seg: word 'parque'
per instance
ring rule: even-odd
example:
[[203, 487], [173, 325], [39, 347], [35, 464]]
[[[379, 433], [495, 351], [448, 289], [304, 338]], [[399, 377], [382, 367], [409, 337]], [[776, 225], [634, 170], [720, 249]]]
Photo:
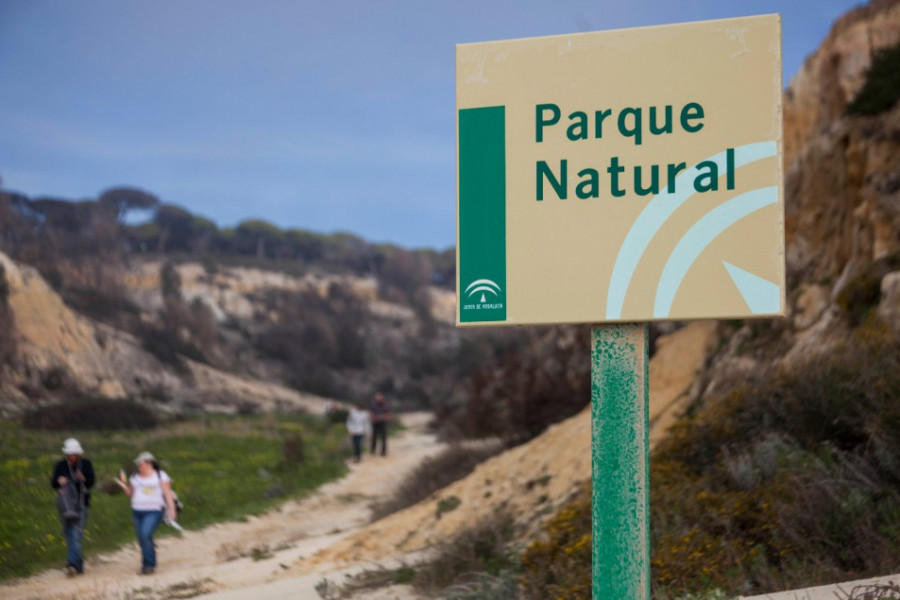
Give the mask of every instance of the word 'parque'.
[[[704, 128], [705, 111], [698, 102], [690, 102], [681, 107], [676, 116], [673, 106], [649, 106], [646, 111], [641, 107], [626, 107], [616, 112], [608, 108], [591, 112], [576, 110], [567, 115], [567, 123], [562, 123], [562, 111], [558, 105], [550, 103], [535, 105], [535, 142], [541, 145], [549, 135], [564, 133], [566, 141], [575, 142], [602, 139], [616, 133], [625, 138], [630, 138], [635, 146], [641, 146], [648, 136], [672, 135], [681, 132], [693, 135]], [[630, 166], [631, 179], [625, 174], [630, 168], [621, 163], [620, 157], [610, 156], [602, 169], [608, 176], [607, 185], [601, 185], [601, 169], [586, 167], [577, 171], [576, 197], [583, 199], [598, 198], [606, 192], [613, 197], [624, 197], [629, 191], [638, 196], [658, 195], [664, 186], [667, 193], [675, 193], [678, 174], [688, 169], [686, 162], [675, 162], [664, 165]], [[545, 182], [558, 199], [567, 199], [569, 191], [569, 160], [562, 158], [555, 169], [545, 160], [536, 161], [536, 201], [545, 200]], [[725, 171], [720, 174], [716, 161], [704, 161], [697, 164], [692, 183], [695, 191], [701, 193], [719, 190], [719, 176], [725, 174], [726, 189], [735, 190], [734, 165], [734, 149], [729, 147], [726, 151]]]

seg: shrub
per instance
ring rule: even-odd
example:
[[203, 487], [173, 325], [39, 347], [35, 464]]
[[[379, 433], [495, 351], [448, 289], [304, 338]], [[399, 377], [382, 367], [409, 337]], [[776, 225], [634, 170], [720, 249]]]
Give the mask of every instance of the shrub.
[[333, 583], [326, 578], [316, 583], [315, 590], [323, 600], [340, 600], [346, 598], [361, 598], [360, 592], [378, 589], [394, 585], [407, 584], [414, 581], [416, 573], [413, 567], [404, 564], [400, 567], [395, 569], [387, 569], [380, 566], [374, 569], [367, 569], [353, 576], [347, 575], [341, 584]]
[[452, 495], [438, 501], [436, 517], [439, 518], [443, 513], [451, 512], [459, 507], [462, 502], [457, 496]]
[[304, 439], [302, 433], [296, 432], [285, 437], [283, 444], [283, 460], [284, 464], [289, 466], [302, 464], [305, 462], [304, 445]]
[[585, 485], [577, 496], [554, 515], [544, 528], [545, 538], [534, 542], [525, 550], [522, 559], [523, 574], [522, 578], [525, 597], [537, 599], [552, 598], [565, 598], [569, 600], [591, 600], [592, 538], [591, 494], [589, 485]]
[[344, 408], [335, 408], [327, 413], [326, 417], [328, 422], [332, 424], [345, 424], [349, 415], [349, 410]]
[[501, 513], [487, 518], [467, 529], [462, 530], [451, 538], [438, 544], [433, 559], [418, 569], [413, 583], [416, 588], [424, 592], [432, 592], [456, 584], [464, 583], [459, 579], [470, 578], [476, 573], [498, 578], [502, 573], [517, 572], [519, 568], [517, 556], [511, 545], [514, 535], [513, 519], [507, 514]]
[[527, 330], [525, 341], [499, 350], [495, 360], [484, 361], [490, 366], [476, 367], [467, 382], [468, 399], [462, 410], [450, 420], [450, 425], [465, 435], [472, 438], [500, 436], [511, 446], [523, 443], [539, 435], [550, 425], [575, 414], [590, 402], [590, 361], [589, 328], [558, 327], [553, 329]]
[[866, 81], [854, 100], [847, 107], [847, 113], [859, 115], [877, 115], [891, 108], [900, 96], [900, 42], [896, 45], [882, 50], [874, 58], [866, 76]]
[[190, 372], [184, 360], [178, 352], [167, 333], [150, 325], [142, 322], [137, 328], [136, 335], [141, 340], [143, 348], [164, 364], [173, 368], [178, 372], [185, 375]]
[[503, 448], [496, 443], [476, 446], [454, 445], [435, 457], [426, 459], [399, 484], [392, 497], [373, 505], [371, 519], [374, 521], [418, 503], [446, 486], [467, 476], [477, 465], [498, 453]]
[[123, 285], [117, 285], [113, 282], [104, 281], [101, 286], [82, 287], [72, 286], [64, 291], [64, 299], [67, 304], [80, 313], [98, 321], [120, 327], [128, 327], [138, 319], [140, 308], [129, 298]]
[[880, 300], [881, 292], [881, 278], [872, 273], [867, 271], [848, 283], [839, 293], [836, 299], [836, 303], [846, 314], [851, 325], [855, 327], [862, 323], [870, 310], [877, 306]]
[[511, 570], [504, 570], [495, 576], [483, 573], [478, 573], [463, 577], [467, 580], [454, 585], [444, 590], [446, 600], [514, 600], [519, 597], [518, 590], [518, 576], [516, 572]]
[[4, 265], [0, 262], [0, 367], [15, 355], [17, 344], [15, 334], [14, 320], [12, 312], [8, 304], [9, 288], [8, 282], [6, 277]]
[[26, 429], [49, 431], [92, 430], [146, 430], [155, 428], [159, 423], [155, 414], [146, 407], [123, 399], [119, 400], [84, 398], [62, 404], [38, 408], [25, 414], [23, 418], [23, 425]]

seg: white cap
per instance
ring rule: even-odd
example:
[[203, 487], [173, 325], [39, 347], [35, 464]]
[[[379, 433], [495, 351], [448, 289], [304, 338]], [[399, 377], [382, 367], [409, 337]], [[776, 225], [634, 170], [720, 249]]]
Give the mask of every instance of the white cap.
[[62, 453], [66, 455], [80, 455], [84, 453], [83, 449], [78, 440], [74, 438], [69, 438], [64, 441], [62, 449]]
[[154, 462], [155, 458], [153, 454], [145, 451], [139, 454], [134, 462], [136, 466], [143, 462]]

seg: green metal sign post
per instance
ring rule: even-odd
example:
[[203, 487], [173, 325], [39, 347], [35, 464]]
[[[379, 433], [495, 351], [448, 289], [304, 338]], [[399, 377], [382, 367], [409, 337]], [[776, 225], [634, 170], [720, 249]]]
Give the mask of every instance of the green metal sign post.
[[649, 446], [648, 324], [602, 324], [592, 328], [591, 342], [592, 348], [592, 541], [593, 599], [598, 600], [650, 600]]

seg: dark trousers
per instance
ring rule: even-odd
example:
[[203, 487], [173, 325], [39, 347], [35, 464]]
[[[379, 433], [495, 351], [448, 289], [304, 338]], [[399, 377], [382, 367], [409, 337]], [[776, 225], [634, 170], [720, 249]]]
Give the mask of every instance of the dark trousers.
[[359, 434], [357, 435], [352, 435], [352, 439], [354, 459], [359, 462], [362, 452], [363, 434]]
[[386, 455], [387, 449], [387, 422], [375, 422], [372, 426], [371, 448], [371, 452], [375, 454], [378, 439], [381, 438], [381, 454], [382, 456]]
[[79, 572], [83, 572], [84, 566], [82, 555], [82, 542], [84, 535], [84, 530], [88, 512], [88, 507], [84, 506], [82, 510], [79, 520], [75, 522], [71, 522], [62, 521], [64, 539], [66, 540], [67, 550], [67, 566], [72, 566]]

